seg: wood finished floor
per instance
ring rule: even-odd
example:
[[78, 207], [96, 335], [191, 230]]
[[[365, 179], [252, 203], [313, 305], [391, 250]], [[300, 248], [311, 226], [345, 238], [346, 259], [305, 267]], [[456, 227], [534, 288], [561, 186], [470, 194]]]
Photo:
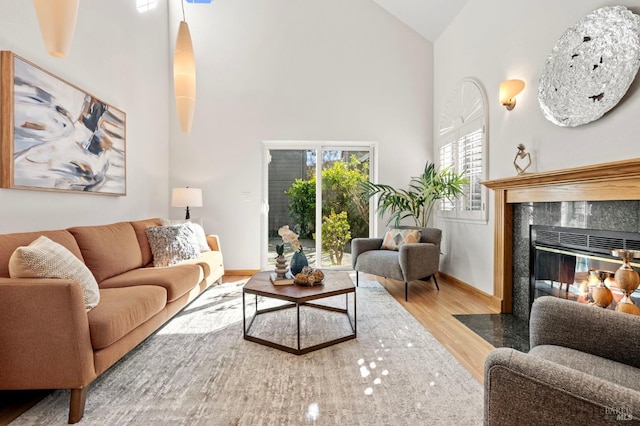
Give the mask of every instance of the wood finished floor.
[[[483, 384], [483, 367], [486, 356], [494, 347], [454, 318], [453, 314], [480, 314], [499, 313], [491, 306], [489, 298], [442, 278], [437, 279], [441, 290], [437, 291], [432, 281], [414, 281], [409, 284], [409, 302], [404, 302], [404, 284], [398, 281], [388, 280], [365, 274], [361, 274], [368, 279], [375, 279], [383, 285], [391, 295], [446, 347], [479, 382]], [[0, 391], [0, 426], [7, 425], [21, 414], [26, 411], [51, 392], [49, 391]], [[249, 277], [243, 276], [225, 276], [224, 282], [235, 281]]]
[[484, 362], [488, 353], [495, 348], [452, 316], [456, 314], [495, 314], [500, 312], [492, 307], [490, 298], [447, 280], [443, 277], [438, 278], [440, 290], [438, 291], [432, 281], [413, 281], [409, 283], [409, 292], [408, 303], [404, 299], [404, 283], [372, 276], [367, 277], [376, 280], [409, 312], [450, 352], [455, 356], [458, 360], [479, 382], [483, 384]]

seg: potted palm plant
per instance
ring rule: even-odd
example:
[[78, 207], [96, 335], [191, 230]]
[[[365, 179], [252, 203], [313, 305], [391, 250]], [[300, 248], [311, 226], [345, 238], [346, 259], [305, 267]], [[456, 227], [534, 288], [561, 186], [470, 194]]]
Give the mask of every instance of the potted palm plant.
[[360, 190], [363, 197], [370, 198], [378, 195], [376, 210], [380, 217], [389, 215], [388, 223], [394, 222], [396, 227], [400, 225], [401, 221], [406, 218], [411, 218], [415, 221], [415, 225], [423, 228], [427, 226], [434, 207], [439, 200], [447, 200], [452, 201], [457, 197], [464, 194], [463, 187], [469, 183], [463, 173], [457, 173], [448, 167], [441, 170], [436, 169], [435, 164], [427, 162], [423, 172], [420, 176], [411, 178], [408, 189], [396, 189], [388, 185], [374, 183], [367, 181], [360, 184]]

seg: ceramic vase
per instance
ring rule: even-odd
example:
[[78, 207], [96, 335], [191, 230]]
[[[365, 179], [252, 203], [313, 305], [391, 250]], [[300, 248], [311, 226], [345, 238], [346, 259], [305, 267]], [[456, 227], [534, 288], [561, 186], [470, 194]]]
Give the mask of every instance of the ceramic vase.
[[300, 273], [305, 266], [308, 266], [308, 262], [302, 248], [294, 253], [291, 259], [290, 266], [290, 270], [291, 274], [295, 276], [296, 274]]
[[612, 250], [612, 256], [618, 256], [622, 259], [623, 263], [620, 268], [616, 271], [615, 276], [616, 285], [623, 291], [624, 295], [622, 299], [617, 303], [616, 310], [618, 311], [636, 315], [640, 315], [640, 309], [633, 301], [630, 296], [638, 287], [640, 283], [640, 276], [630, 264], [631, 260], [640, 256], [640, 251], [632, 250]]
[[599, 284], [593, 289], [592, 297], [595, 305], [600, 307], [605, 308], [611, 304], [613, 300], [613, 296], [611, 290], [605, 285], [604, 281], [608, 278], [612, 278], [614, 275], [611, 271], [596, 270], [592, 270], [588, 273], [595, 277], [599, 280]]

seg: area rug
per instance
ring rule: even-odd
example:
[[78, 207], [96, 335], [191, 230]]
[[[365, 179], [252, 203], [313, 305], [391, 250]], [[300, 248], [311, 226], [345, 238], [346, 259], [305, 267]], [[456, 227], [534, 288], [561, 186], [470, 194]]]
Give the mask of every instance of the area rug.
[[[357, 339], [345, 342], [301, 356], [294, 355], [244, 340], [242, 333], [242, 281], [227, 283], [211, 288], [158, 332], [145, 341], [100, 377], [90, 386], [82, 425], [353, 425], [482, 425], [483, 388], [439, 342], [376, 282], [361, 280], [357, 293]], [[18, 425], [38, 425], [65, 424], [67, 419], [69, 391], [55, 391], [11, 424]], [[302, 326], [309, 338], [322, 334], [324, 328], [342, 327], [347, 318], [315, 308], [312, 314], [302, 311]], [[284, 336], [290, 332], [293, 309], [287, 309], [254, 326], [253, 333], [268, 330], [277, 324], [269, 321], [283, 321], [279, 328]], [[344, 303], [344, 295], [328, 303]]]

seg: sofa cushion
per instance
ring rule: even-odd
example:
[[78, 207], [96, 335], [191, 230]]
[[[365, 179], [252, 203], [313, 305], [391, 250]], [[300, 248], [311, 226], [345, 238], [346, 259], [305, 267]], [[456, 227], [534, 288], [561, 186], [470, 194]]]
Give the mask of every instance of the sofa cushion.
[[193, 289], [203, 280], [203, 271], [201, 267], [197, 265], [176, 265], [171, 267], [159, 268], [141, 268], [129, 271], [114, 277], [105, 280], [100, 283], [100, 288], [116, 288], [137, 286], [144, 285], [153, 285], [160, 286], [166, 289], [166, 301], [171, 302], [177, 299]]
[[385, 250], [398, 250], [402, 245], [410, 243], [419, 243], [421, 238], [421, 233], [422, 233], [420, 229], [407, 229], [389, 228], [386, 233], [382, 244], [381, 248]]
[[153, 259], [153, 256], [146, 233], [146, 229], [152, 226], [159, 226], [163, 223], [160, 218], [153, 218], [155, 219], [150, 219], [134, 221], [130, 222], [135, 232], [139, 245], [142, 257], [142, 265], [146, 266], [152, 263]]
[[88, 313], [88, 317], [91, 341], [94, 350], [102, 349], [114, 343], [163, 310], [166, 304], [166, 290], [158, 286], [149, 285], [121, 288], [100, 289], [101, 300], [97, 307]]
[[150, 227], [146, 229], [147, 235], [153, 256], [153, 263], [155, 267], [164, 267], [174, 265], [184, 260], [198, 258], [200, 254], [199, 246], [194, 233], [190, 226], [186, 224]]
[[55, 242], [44, 236], [41, 236], [27, 246], [18, 247], [11, 256], [9, 263], [9, 275], [13, 278], [56, 278], [69, 279], [78, 282], [82, 289], [85, 308], [88, 312], [97, 305], [100, 299], [97, 282], [89, 270], [82, 261], [62, 245]]
[[121, 222], [108, 225], [75, 227], [69, 229], [75, 238], [82, 253], [85, 263], [99, 283], [105, 279], [142, 266], [142, 256], [139, 244], [133, 226], [127, 222]]
[[192, 264], [193, 265], [199, 265], [203, 271], [204, 278], [209, 285], [220, 278], [223, 272], [223, 257], [221, 251], [213, 251], [201, 252], [201, 257], [184, 261], [180, 265]]
[[550, 361], [617, 384], [640, 392], [640, 369], [608, 359], [584, 352], [568, 348], [554, 345], [541, 345], [533, 347], [528, 354]]
[[45, 236], [51, 240], [60, 244], [70, 251], [79, 259], [83, 262], [83, 258], [77, 243], [72, 234], [65, 230], [54, 230], [50, 231], [30, 232], [6, 234], [0, 235], [0, 277], [9, 278], [9, 273], [8, 262], [15, 249], [20, 246], [26, 246], [35, 240], [40, 236]]

